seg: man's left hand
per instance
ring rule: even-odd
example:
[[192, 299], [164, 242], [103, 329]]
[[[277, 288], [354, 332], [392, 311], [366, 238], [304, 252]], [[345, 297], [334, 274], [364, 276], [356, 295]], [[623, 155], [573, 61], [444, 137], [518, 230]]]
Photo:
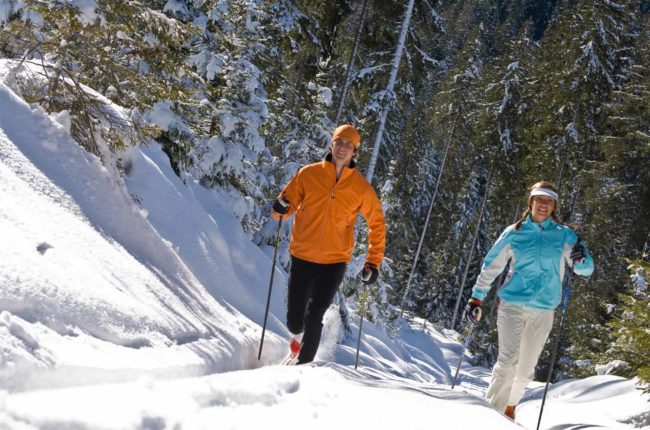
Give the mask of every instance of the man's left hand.
[[366, 263], [362, 271], [362, 282], [367, 285], [373, 284], [377, 281], [378, 275], [378, 269], [372, 264]]

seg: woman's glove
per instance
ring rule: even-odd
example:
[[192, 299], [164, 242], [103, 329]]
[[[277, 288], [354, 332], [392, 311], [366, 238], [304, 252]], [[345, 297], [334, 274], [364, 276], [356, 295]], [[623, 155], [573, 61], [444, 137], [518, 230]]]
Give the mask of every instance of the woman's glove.
[[586, 250], [580, 239], [578, 239], [578, 240], [575, 245], [574, 245], [570, 254], [570, 257], [574, 263], [575, 264], [576, 263], [580, 264], [585, 262], [586, 256]]
[[481, 309], [482, 303], [480, 299], [470, 298], [465, 308], [464, 313], [464, 319], [473, 322], [471, 323], [476, 323], [481, 320], [482, 314], [482, 307]]

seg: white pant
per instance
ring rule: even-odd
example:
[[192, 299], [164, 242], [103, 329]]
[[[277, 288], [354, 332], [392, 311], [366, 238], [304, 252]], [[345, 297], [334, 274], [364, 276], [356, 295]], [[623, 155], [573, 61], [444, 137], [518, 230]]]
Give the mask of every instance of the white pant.
[[522, 397], [526, 386], [533, 379], [535, 367], [553, 325], [554, 310], [543, 310], [521, 305], [509, 303], [502, 300], [499, 306], [497, 319], [499, 351], [497, 362], [493, 369], [490, 384], [486, 396], [489, 403], [496, 409], [502, 412], [507, 405], [516, 405]]

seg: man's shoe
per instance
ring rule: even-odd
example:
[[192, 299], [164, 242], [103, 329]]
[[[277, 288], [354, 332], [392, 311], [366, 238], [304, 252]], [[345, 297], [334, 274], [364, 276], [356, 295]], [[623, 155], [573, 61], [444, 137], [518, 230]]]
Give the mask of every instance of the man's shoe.
[[290, 353], [282, 360], [281, 364], [286, 365], [291, 365], [296, 364], [301, 348], [301, 344], [303, 333], [301, 333], [292, 336], [289, 343]]
[[301, 345], [302, 339], [304, 332], [295, 335], [291, 338], [290, 343], [290, 347], [291, 355], [296, 358], [299, 354], [301, 349]]

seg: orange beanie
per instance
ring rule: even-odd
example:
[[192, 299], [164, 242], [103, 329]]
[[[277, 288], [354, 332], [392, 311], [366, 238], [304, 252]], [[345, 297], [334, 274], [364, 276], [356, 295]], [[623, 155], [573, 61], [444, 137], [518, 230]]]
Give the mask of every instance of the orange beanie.
[[332, 140], [339, 138], [350, 140], [354, 144], [355, 150], [359, 150], [360, 142], [361, 137], [358, 131], [351, 125], [345, 124], [340, 126], [335, 129], [332, 136]]

